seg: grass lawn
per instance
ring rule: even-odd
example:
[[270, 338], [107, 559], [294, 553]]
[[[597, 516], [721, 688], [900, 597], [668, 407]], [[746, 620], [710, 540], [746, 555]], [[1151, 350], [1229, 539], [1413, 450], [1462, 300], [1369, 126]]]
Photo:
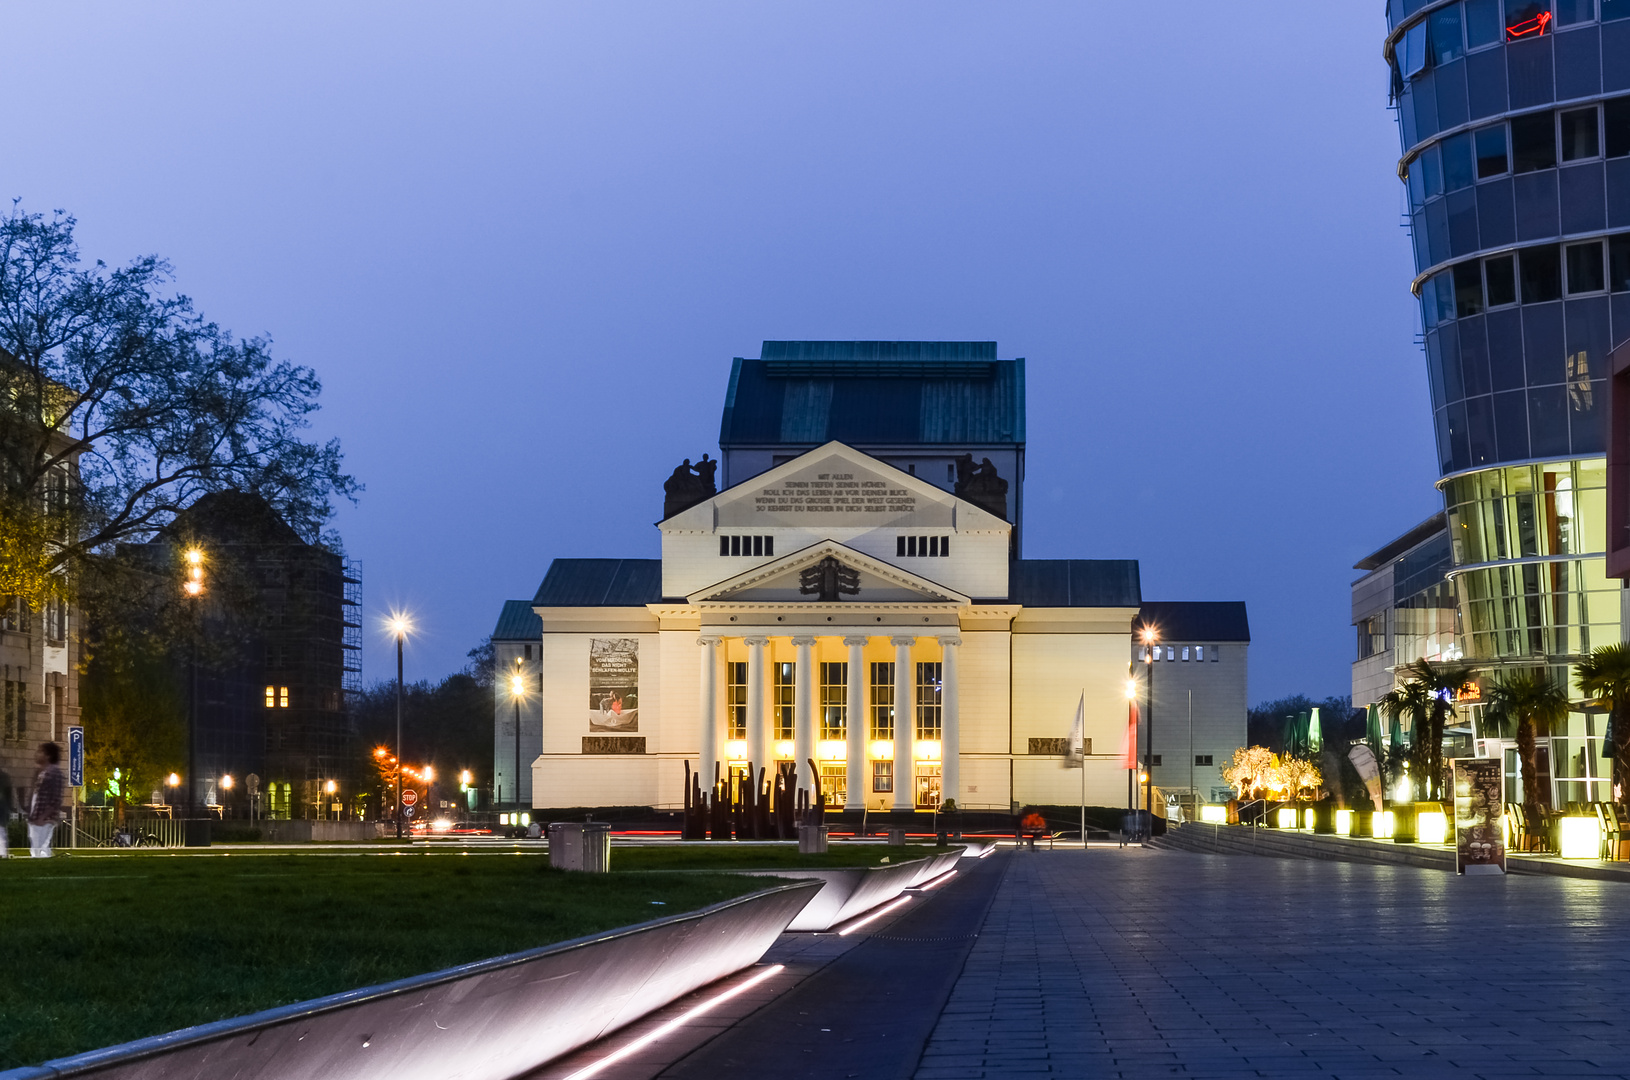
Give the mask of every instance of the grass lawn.
[[889, 847], [881, 844], [831, 844], [825, 854], [800, 854], [795, 845], [764, 845], [720, 843], [677, 842], [669, 845], [631, 846], [613, 846], [610, 863], [614, 871], [706, 870], [824, 868], [864, 867], [920, 859], [945, 850], [930, 846]]
[[[374, 853], [315, 855], [248, 852], [232, 854], [124, 853], [0, 861], [0, 1070], [40, 1061], [691, 910], [763, 888], [764, 879], [689, 873], [573, 875], [549, 869], [543, 853]], [[612, 865], [632, 869], [694, 868], [695, 862], [648, 863], [617, 850]], [[757, 865], [793, 865], [764, 853]]]

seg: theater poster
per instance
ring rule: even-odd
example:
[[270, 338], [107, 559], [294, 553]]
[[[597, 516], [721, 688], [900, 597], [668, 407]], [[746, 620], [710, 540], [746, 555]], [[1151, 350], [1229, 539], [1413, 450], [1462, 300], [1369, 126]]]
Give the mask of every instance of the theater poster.
[[1502, 762], [1496, 758], [1454, 759], [1454, 801], [1456, 840], [1456, 867], [1459, 874], [1503, 873], [1507, 870], [1504, 842], [1504, 822]]
[[638, 638], [590, 639], [589, 672], [589, 725], [592, 732], [638, 732]]

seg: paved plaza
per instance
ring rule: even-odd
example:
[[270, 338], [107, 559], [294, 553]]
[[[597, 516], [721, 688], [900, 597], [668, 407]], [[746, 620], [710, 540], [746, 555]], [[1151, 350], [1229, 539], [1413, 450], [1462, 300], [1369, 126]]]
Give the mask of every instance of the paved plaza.
[[1081, 1077], [1397, 1077], [1630, 1076], [1630, 888], [1620, 883], [1537, 877], [1465, 878], [1426, 869], [1130, 849], [1019, 854], [1014, 857], [914, 1075], [922, 1080], [1054, 1074]]

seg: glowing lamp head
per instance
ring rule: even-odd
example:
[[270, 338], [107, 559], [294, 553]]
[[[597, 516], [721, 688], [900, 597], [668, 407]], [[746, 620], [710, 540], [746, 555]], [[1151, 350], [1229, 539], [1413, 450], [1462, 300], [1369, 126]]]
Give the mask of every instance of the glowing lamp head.
[[460, 783], [464, 785], [468, 785], [473, 782], [473, 776], [470, 770], [461, 770], [459, 777]]
[[176, 772], [172, 772], [167, 777], [165, 782], [167, 786], [173, 787], [178, 786], [180, 782], [180, 778]]
[[511, 676], [510, 685], [511, 694], [517, 697], [524, 696], [526, 691], [525, 684], [525, 680], [523, 675], [518, 674]]
[[194, 580], [188, 580], [183, 585], [184, 594], [190, 597], [197, 597], [201, 595], [203, 591], [203, 586], [201, 582]]
[[421, 774], [424, 781], [429, 782], [433, 781], [435, 775], [433, 767], [429, 765], [426, 765]]
[[222, 777], [220, 783], [223, 790], [230, 791], [234, 787], [235, 781], [231, 775], [227, 774]]
[[203, 554], [201, 550], [193, 547], [185, 552], [185, 560], [190, 567], [200, 567], [203, 561]]
[[391, 635], [399, 640], [403, 639], [413, 631], [414, 627], [411, 618], [404, 612], [393, 612], [386, 621], [386, 628]]
[[325, 782], [324, 787], [325, 794], [332, 795], [337, 792], [337, 782], [331, 779]]
[[1154, 627], [1146, 626], [1142, 628], [1141, 637], [1142, 642], [1146, 645], [1152, 644], [1158, 640], [1158, 633]]
[[1129, 679], [1126, 682], [1126, 695], [1128, 700], [1135, 700], [1137, 695], [1137, 684], [1135, 679]]

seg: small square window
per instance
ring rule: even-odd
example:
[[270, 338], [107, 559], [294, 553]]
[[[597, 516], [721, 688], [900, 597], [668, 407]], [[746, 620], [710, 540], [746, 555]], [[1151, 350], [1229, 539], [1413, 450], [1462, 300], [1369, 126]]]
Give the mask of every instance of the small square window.
[[1551, 112], [1547, 112], [1516, 117], [1511, 120], [1511, 139], [1513, 171], [1520, 174], [1555, 167], [1557, 163], [1556, 144], [1556, 126]]
[[279, 688], [279, 707], [288, 709], [290, 701], [289, 689], [286, 685]]
[[893, 787], [893, 761], [873, 761], [873, 793], [892, 793]]
[[1528, 304], [1558, 300], [1561, 296], [1561, 264], [1559, 248], [1553, 244], [1525, 249], [1520, 252], [1521, 286], [1521, 298], [1523, 303]]
[[1571, 245], [1566, 248], [1567, 262], [1568, 293], [1572, 295], [1582, 293], [1600, 291], [1604, 288], [1602, 244], [1598, 241], [1590, 243]]
[[1474, 49], [1500, 42], [1503, 35], [1499, 6], [1500, 0], [1467, 0], [1465, 7], [1465, 29], [1469, 48]]
[[1517, 295], [1514, 255], [1506, 255], [1487, 259], [1484, 263], [1488, 307], [1494, 307], [1517, 303]]
[[1556, 0], [1556, 22], [1558, 26], [1567, 26], [1592, 21], [1595, 17], [1595, 0]]
[[1505, 174], [1509, 169], [1506, 130], [1502, 124], [1478, 130], [1475, 134], [1476, 165], [1478, 180]]
[[274, 708], [276, 704], [275, 687], [269, 685], [265, 687], [265, 708]]
[[1600, 152], [1597, 111], [1594, 107], [1562, 112], [1559, 118], [1561, 138], [1562, 160], [1566, 162], [1598, 157]]
[[1548, 32], [1551, 21], [1550, 0], [1507, 0], [1505, 22], [1507, 42], [1542, 36]]
[[1162, 765], [1162, 755], [1158, 754], [1154, 754], [1150, 756], [1151, 765], [1157, 767]]

